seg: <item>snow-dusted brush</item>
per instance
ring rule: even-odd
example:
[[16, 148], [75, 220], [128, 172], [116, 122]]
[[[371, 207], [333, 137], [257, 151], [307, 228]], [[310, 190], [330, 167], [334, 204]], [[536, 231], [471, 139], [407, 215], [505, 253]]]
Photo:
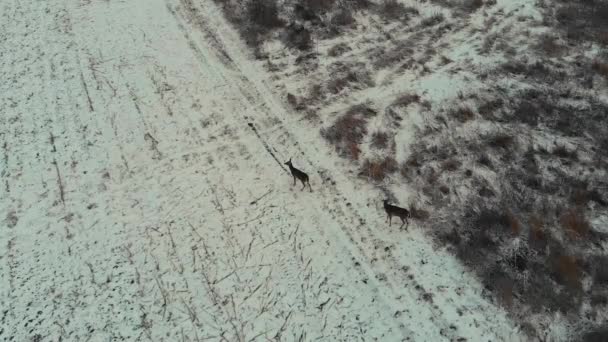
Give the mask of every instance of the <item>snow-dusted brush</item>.
[[284, 164], [288, 166], [293, 177], [294, 181], [294, 187], [296, 183], [296, 179], [301, 181], [303, 185], [302, 190], [305, 188], [306, 184], [308, 184], [310, 190], [312, 193], [312, 189], [309, 182], [309, 178], [307, 174], [304, 172], [294, 167], [292, 163], [291, 158]]
[[406, 230], [409, 225], [409, 221], [408, 220], [411, 216], [410, 212], [407, 209], [392, 205], [388, 204], [388, 200], [383, 200], [384, 207], [385, 211], [387, 214], [387, 219], [389, 222], [389, 226], [391, 225], [392, 217], [395, 216], [399, 217], [402, 221], [402, 226], [401, 224], [400, 229], [402, 228], [405, 223], [406, 225]]

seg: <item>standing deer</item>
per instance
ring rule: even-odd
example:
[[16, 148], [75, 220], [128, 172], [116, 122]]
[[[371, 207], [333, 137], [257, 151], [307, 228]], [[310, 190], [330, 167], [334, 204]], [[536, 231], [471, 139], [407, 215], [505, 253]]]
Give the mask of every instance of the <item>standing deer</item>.
[[406, 230], [409, 225], [409, 221], [408, 220], [411, 216], [410, 212], [407, 209], [396, 206], [395, 206], [388, 204], [388, 200], [383, 200], [384, 207], [385, 211], [387, 214], [387, 220], [389, 220], [389, 226], [391, 225], [392, 221], [392, 216], [396, 216], [400, 218], [401, 218], [402, 222], [400, 229], [402, 228], [405, 223], [406, 225]]
[[305, 190], [304, 189], [307, 183], [312, 193], [312, 189], [309, 182], [309, 178], [307, 174], [300, 170], [294, 167], [292, 163], [290, 157], [289, 161], [285, 163], [289, 168], [294, 180], [294, 187], [296, 183], [296, 179], [300, 180], [302, 182], [303, 186], [301, 190]]

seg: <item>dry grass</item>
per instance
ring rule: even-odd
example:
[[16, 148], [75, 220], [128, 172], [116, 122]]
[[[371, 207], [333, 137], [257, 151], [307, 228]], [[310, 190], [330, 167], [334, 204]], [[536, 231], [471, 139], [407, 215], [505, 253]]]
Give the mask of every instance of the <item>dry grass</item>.
[[382, 160], [374, 160], [366, 159], [362, 165], [360, 169], [360, 175], [370, 178], [374, 181], [379, 182], [383, 180], [388, 176], [398, 170], [398, 164], [396, 160], [392, 157], [387, 157]]

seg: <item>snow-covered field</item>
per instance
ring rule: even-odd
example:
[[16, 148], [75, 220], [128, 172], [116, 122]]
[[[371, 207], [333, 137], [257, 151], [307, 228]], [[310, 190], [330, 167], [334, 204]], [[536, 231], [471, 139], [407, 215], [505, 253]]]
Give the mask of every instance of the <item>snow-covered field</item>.
[[[0, 138], [2, 147], [0, 205], [0, 337], [7, 341], [100, 341], [129, 340], [178, 341], [323, 340], [444, 341], [519, 340], [519, 332], [503, 311], [483, 299], [481, 288], [446, 251], [435, 249], [414, 222], [406, 232], [387, 225], [380, 205], [382, 194], [347, 172], [308, 122], [294, 119], [267, 85], [265, 71], [249, 61], [240, 42], [210, 0], [195, 4], [168, 0], [95, 1], [11, 0], [0, 3]], [[292, 157], [296, 166], [310, 173], [313, 192], [299, 191], [282, 163]], [[195, 13], [187, 6], [203, 6]]]

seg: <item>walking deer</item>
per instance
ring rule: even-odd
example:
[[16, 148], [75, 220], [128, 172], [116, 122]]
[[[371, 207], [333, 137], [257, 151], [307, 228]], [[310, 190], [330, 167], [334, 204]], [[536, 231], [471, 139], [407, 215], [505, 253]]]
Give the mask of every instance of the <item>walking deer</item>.
[[304, 172], [294, 167], [292, 163], [290, 157], [289, 161], [285, 163], [289, 168], [294, 180], [294, 187], [296, 183], [296, 179], [301, 181], [303, 185], [302, 189], [303, 191], [307, 183], [312, 193], [312, 189], [309, 182], [309, 178], [307, 174]]
[[396, 206], [395, 206], [388, 204], [388, 200], [383, 200], [384, 207], [385, 211], [387, 214], [387, 220], [389, 220], [389, 226], [391, 225], [392, 221], [392, 216], [396, 216], [400, 218], [401, 218], [402, 222], [400, 229], [402, 228], [405, 223], [406, 225], [406, 230], [409, 225], [409, 221], [408, 220], [411, 216], [410, 212], [407, 209]]

